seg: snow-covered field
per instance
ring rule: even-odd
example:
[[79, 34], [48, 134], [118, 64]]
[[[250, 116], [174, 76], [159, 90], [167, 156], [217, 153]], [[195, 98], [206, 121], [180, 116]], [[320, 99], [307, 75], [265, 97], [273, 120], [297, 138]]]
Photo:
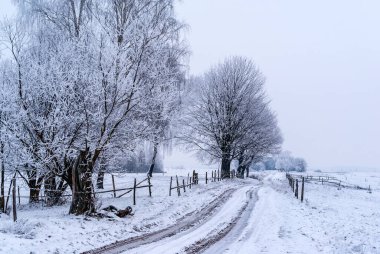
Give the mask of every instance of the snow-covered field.
[[[134, 207], [135, 215], [127, 218], [110, 220], [68, 215], [69, 204], [63, 206], [50, 208], [33, 208], [23, 205], [18, 211], [19, 222], [13, 223], [9, 216], [0, 215], [0, 253], [78, 253], [149, 232], [153, 232], [176, 224], [183, 216], [195, 211], [194, 216], [216, 198], [227, 190], [236, 189], [232, 196], [211, 216], [203, 221], [171, 236], [126, 252], [127, 253], [197, 253], [196, 249], [208, 253], [363, 253], [380, 253], [380, 172], [311, 172], [307, 174], [334, 176], [344, 181], [363, 186], [371, 185], [372, 193], [364, 190], [348, 189], [313, 183], [305, 183], [305, 203], [296, 200], [283, 173], [275, 172], [254, 173], [261, 181], [251, 179], [226, 181], [206, 184], [202, 178], [200, 184], [178, 197], [174, 191], [171, 197], [168, 196], [170, 176], [171, 172], [167, 175], [158, 174], [153, 177], [153, 197], [149, 198], [147, 189], [138, 190], [137, 203]], [[112, 204], [119, 208], [132, 204], [131, 194], [121, 198], [113, 198], [111, 192], [101, 197], [102, 206]], [[117, 188], [130, 187], [134, 178], [143, 179], [144, 175], [127, 174], [115, 178]], [[111, 189], [111, 178], [107, 176], [105, 189]]]
[[[235, 243], [231, 245], [226, 253], [337, 253], [341, 254], [350, 253], [380, 253], [380, 190], [374, 190], [371, 194], [363, 190], [347, 189], [343, 188], [339, 190], [335, 187], [325, 185], [309, 183], [305, 184], [305, 196], [306, 202], [302, 203], [294, 197], [292, 192], [283, 173], [275, 173], [264, 176], [264, 184], [258, 193], [258, 201], [250, 217], [250, 221]], [[346, 174], [340, 173], [336, 176], [356, 184], [358, 174], [362, 176], [364, 183], [371, 182], [373, 186], [379, 186], [379, 172], [368, 172], [354, 173], [350, 172]], [[334, 172], [328, 175], [335, 176]]]

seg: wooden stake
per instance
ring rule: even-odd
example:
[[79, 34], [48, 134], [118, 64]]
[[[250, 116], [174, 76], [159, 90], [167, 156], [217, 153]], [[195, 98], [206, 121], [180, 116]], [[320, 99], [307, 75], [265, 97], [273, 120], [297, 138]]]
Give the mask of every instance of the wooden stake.
[[133, 196], [133, 205], [136, 205], [136, 177], [134, 180]]
[[110, 175], [112, 176], [112, 183], [113, 187], [114, 199], [116, 196], [116, 191], [115, 188], [116, 190], [115, 185], [114, 175]]
[[207, 172], [206, 173], [206, 185], [208, 183]]
[[18, 190], [18, 202], [20, 206], [20, 188], [21, 187], [17, 186]]
[[301, 196], [301, 202], [303, 202], [304, 196], [304, 182], [305, 178], [303, 177], [302, 176], [302, 181]]
[[295, 196], [298, 200], [298, 179], [296, 179], [296, 185]]
[[185, 185], [185, 180], [183, 178], [183, 188], [184, 192], [186, 192]]
[[192, 179], [190, 176], [190, 183], [189, 187], [191, 190], [192, 182], [191, 183]]
[[150, 198], [152, 196], [151, 187], [150, 177], [148, 177], [148, 182], [149, 194]]
[[16, 202], [16, 178], [13, 178], [13, 182], [12, 197], [12, 203], [13, 217], [14, 223], [17, 219]]
[[178, 177], [176, 174], [177, 191], [178, 196], [182, 195], [180, 193], [180, 191]]
[[173, 177], [171, 177], [170, 182], [169, 195], [170, 197], [171, 195], [172, 185]]

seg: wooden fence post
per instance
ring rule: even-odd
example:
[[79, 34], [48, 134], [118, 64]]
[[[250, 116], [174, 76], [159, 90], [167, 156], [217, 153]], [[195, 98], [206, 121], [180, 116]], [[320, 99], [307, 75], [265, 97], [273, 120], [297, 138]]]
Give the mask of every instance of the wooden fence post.
[[12, 205], [13, 217], [14, 223], [17, 219], [16, 202], [16, 178], [13, 178], [13, 182], [12, 197]]
[[294, 186], [295, 188], [294, 183], [294, 179], [292, 178], [291, 177], [292, 181], [292, 190], [294, 193]]
[[151, 187], [150, 177], [148, 177], [148, 182], [149, 194], [150, 198], [152, 196]]
[[20, 206], [20, 188], [21, 187], [17, 186], [18, 190], [18, 202]]
[[116, 197], [116, 191], [115, 188], [116, 190], [115, 186], [114, 175], [112, 174], [111, 173], [112, 179], [113, 190], [114, 198]]
[[305, 178], [303, 177], [302, 176], [302, 181], [301, 196], [301, 202], [303, 202], [304, 196], [304, 182]]
[[207, 171], [206, 174], [206, 185], [208, 182]]
[[183, 178], [183, 188], [184, 192], [186, 192], [185, 185], [185, 180]]
[[173, 177], [171, 176], [170, 182], [169, 195], [170, 196], [171, 196], [172, 184]]
[[134, 180], [133, 195], [133, 205], [136, 205], [136, 177]]
[[298, 179], [296, 179], [296, 185], [295, 196], [298, 200]]
[[217, 172], [217, 179], [219, 182], [220, 177], [219, 179], [219, 169]]
[[179, 184], [178, 177], [176, 174], [177, 191], [179, 197], [180, 195], [180, 191]]
[[192, 184], [192, 178], [190, 176], [190, 182], [189, 187], [191, 190]]

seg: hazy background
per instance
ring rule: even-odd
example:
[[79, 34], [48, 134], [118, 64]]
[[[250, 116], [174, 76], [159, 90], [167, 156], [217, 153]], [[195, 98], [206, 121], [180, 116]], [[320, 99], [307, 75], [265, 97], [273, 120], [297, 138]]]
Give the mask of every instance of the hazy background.
[[[200, 74], [216, 63], [231, 55], [242, 55], [250, 57], [255, 61], [267, 78], [266, 88], [273, 108], [277, 113], [285, 141], [283, 146], [284, 150], [289, 150], [296, 156], [304, 157], [311, 168], [332, 168], [347, 167], [380, 168], [380, 14], [380, 0], [316, 0], [312, 1], [296, 0], [183, 0], [177, 4], [178, 17], [190, 26], [187, 37], [192, 53], [190, 60], [190, 74]], [[175, 152], [170, 156], [165, 157], [166, 166], [200, 167], [196, 159], [181, 152]], [[0, 0], [0, 16], [11, 13], [10, 0]]]

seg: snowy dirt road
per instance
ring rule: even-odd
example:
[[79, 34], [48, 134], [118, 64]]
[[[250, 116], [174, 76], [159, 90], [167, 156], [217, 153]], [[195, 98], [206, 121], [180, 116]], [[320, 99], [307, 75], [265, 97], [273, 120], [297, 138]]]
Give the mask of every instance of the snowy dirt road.
[[205, 250], [226, 236], [237, 227], [241, 227], [247, 221], [247, 215], [253, 208], [256, 198], [256, 192], [259, 186], [245, 186], [238, 189], [232, 189], [227, 191], [213, 201], [206, 207], [195, 214], [187, 214], [174, 225], [159, 231], [117, 242], [85, 253], [186, 253], [198, 253]]
[[379, 210], [380, 198], [378, 191], [374, 190], [372, 194], [364, 191], [339, 189], [317, 184], [306, 184], [306, 200], [302, 204], [293, 194], [286, 181], [284, 173], [264, 173], [258, 176], [262, 181], [247, 181], [242, 185], [229, 189], [215, 198], [211, 203], [198, 211], [185, 216], [173, 225], [162, 230], [119, 242], [88, 253], [122, 253], [131, 254], [146, 253], [163, 254], [186, 253], [191, 254], [196, 253], [215, 254], [284, 253], [305, 254], [313, 253], [358, 254], [380, 254], [379, 236], [380, 216]]

